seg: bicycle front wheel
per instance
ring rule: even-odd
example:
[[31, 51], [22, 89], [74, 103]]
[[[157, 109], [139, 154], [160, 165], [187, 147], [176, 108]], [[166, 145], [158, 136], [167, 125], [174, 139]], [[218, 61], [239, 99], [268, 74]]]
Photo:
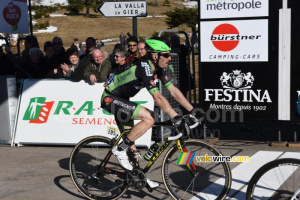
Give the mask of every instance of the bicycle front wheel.
[[261, 200], [261, 199], [284, 200], [300, 200], [300, 159], [284, 158], [282, 159], [275, 160], [268, 163], [263, 166], [254, 174], [249, 183], [246, 194], [246, 199], [249, 200], [257, 199]]
[[[183, 160], [182, 159], [182, 155], [180, 159], [180, 153], [176, 145], [174, 144], [166, 154], [163, 161], [162, 169], [163, 181], [168, 192], [175, 199], [205, 199], [207, 200], [214, 199], [220, 200], [225, 198], [229, 191], [232, 181], [230, 168], [227, 162], [198, 162], [195, 157], [191, 163], [192, 164], [180, 164], [179, 160]], [[206, 157], [216, 156], [220, 156], [221, 154], [218, 150], [200, 140], [194, 140], [186, 140], [180, 145], [183, 147], [183, 151], [189, 153], [196, 153], [193, 155]]]
[[[126, 171], [120, 165], [118, 161], [115, 157], [111, 152], [110, 139], [105, 137], [97, 136], [91, 136], [80, 141], [74, 148], [71, 154], [69, 163], [69, 167], [71, 178], [73, 182], [76, 187], [83, 195], [89, 199], [117, 199], [122, 196], [128, 187], [126, 183]], [[105, 149], [103, 146], [110, 147]]]

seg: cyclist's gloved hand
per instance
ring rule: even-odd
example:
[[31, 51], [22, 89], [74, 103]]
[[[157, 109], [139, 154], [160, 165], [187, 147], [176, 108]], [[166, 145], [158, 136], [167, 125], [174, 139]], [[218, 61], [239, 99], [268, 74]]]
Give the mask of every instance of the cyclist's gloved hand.
[[176, 116], [172, 119], [171, 120], [172, 123], [174, 127], [178, 128], [176, 129], [181, 129], [185, 127], [185, 122], [183, 118], [184, 117], [182, 117], [178, 115]]
[[198, 119], [201, 119], [199, 118], [205, 117], [205, 113], [203, 112], [204, 111], [198, 108], [194, 108], [188, 113], [194, 116]]

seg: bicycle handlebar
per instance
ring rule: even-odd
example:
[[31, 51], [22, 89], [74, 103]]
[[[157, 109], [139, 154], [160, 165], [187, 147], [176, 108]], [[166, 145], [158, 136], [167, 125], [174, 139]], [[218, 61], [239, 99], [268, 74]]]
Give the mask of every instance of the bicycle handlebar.
[[[189, 124], [189, 128], [192, 129], [196, 128], [200, 123], [200, 120], [198, 119], [194, 116], [190, 114], [186, 115], [185, 114], [182, 118], [182, 120], [189, 121], [189, 122], [192, 121], [193, 123], [194, 124]], [[171, 120], [165, 120], [167, 121], [159, 122], [155, 122], [154, 126], [166, 126], [171, 128], [172, 129], [176, 130], [176, 126], [175, 128]], [[181, 137], [182, 137], [183, 134], [179, 132], [178, 133], [176, 136], [172, 136], [168, 137], [168, 140], [175, 140]]]

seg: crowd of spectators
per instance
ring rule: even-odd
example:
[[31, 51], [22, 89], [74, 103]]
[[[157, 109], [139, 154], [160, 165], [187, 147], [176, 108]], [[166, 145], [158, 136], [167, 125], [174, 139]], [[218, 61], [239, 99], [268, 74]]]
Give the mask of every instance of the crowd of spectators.
[[[104, 44], [99, 40], [92, 37], [87, 37], [85, 42], [80, 43], [78, 39], [74, 37], [73, 44], [66, 50], [62, 38], [56, 36], [50, 41], [45, 42], [41, 48], [36, 37], [32, 35], [26, 36], [24, 40], [25, 48], [18, 57], [14, 52], [13, 54], [9, 45], [5, 45], [0, 50], [0, 75], [15, 75], [17, 79], [24, 78], [33, 78], [37, 79], [52, 78], [50, 79], [65, 78], [74, 81], [86, 80], [92, 84], [104, 82], [109, 76], [112, 73], [119, 68], [135, 62], [139, 59], [146, 56], [146, 45], [145, 41], [136, 39], [138, 38], [127, 33], [126, 38], [121, 32], [120, 39], [120, 43], [116, 44], [113, 50], [112, 54], [108, 55], [107, 51], [100, 49]], [[180, 44], [180, 39], [177, 35], [173, 35], [169, 38], [169, 42], [172, 52], [178, 53], [180, 64], [179, 69], [180, 89], [185, 96], [188, 89], [185, 81], [189, 74], [188, 67], [186, 63], [186, 58], [189, 54], [188, 50], [185, 46]]]

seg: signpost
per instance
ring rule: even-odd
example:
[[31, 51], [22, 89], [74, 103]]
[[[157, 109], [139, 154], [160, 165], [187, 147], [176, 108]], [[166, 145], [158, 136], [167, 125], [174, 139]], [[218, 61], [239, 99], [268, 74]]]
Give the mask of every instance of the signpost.
[[126, 2], [119, 1], [115, 1], [113, 2], [105, 2], [97, 8], [98, 13], [99, 12], [106, 17], [146, 17], [147, 15], [147, 5], [146, 1], [124, 1]]
[[137, 37], [137, 17], [146, 17], [147, 15], [147, 5], [146, 1], [114, 1], [112, 2], [105, 2], [98, 7], [97, 10], [99, 12], [104, 16], [107, 17], [133, 17], [133, 35]]

